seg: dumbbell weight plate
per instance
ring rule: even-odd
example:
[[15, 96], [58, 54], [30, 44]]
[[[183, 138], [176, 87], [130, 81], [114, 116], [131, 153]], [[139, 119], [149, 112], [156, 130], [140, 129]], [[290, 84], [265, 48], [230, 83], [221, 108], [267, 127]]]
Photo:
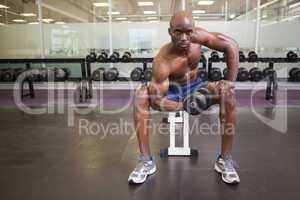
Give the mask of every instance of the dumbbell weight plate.
[[262, 80], [263, 76], [263, 74], [261, 70], [260, 70], [256, 67], [251, 69], [250, 70], [249, 72], [251, 81], [257, 82], [261, 80]]
[[241, 67], [240, 67], [238, 71], [237, 78], [238, 81], [248, 81], [249, 79], [249, 72], [245, 69], [247, 68]]
[[208, 81], [208, 76], [206, 70], [202, 68], [199, 68], [198, 75], [201, 79], [206, 81], [207, 79]]
[[125, 52], [122, 57], [122, 61], [124, 62], [128, 62], [131, 57], [131, 53], [129, 52]]
[[143, 71], [141, 68], [136, 68], [131, 72], [130, 77], [132, 81], [140, 81], [142, 79]]
[[107, 81], [115, 81], [118, 77], [119, 73], [117, 69], [118, 68], [112, 67], [114, 68], [111, 68], [106, 71], [105, 72], [104, 74], [106, 82]]
[[147, 68], [144, 72], [143, 75], [144, 73], [144, 80], [149, 81], [151, 81], [152, 77], [152, 69], [151, 68]]
[[105, 69], [100, 67], [101, 68], [96, 69], [92, 74], [92, 80], [97, 81], [103, 81], [104, 79], [104, 77]]
[[212, 68], [211, 71], [211, 75], [210, 73], [212, 81], [216, 81], [221, 80], [222, 76], [221, 70], [218, 68]]

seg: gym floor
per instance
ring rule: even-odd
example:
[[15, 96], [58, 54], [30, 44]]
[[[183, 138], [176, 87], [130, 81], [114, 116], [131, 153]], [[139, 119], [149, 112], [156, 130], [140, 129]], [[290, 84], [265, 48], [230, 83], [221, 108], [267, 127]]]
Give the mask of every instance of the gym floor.
[[[160, 149], [168, 146], [169, 138], [166, 129], [160, 133], [157, 126], [151, 127], [151, 145], [158, 167], [157, 173], [149, 178], [144, 184], [136, 186], [128, 185], [127, 180], [129, 174], [135, 166], [139, 154], [134, 131], [130, 128], [126, 134], [120, 134], [116, 131], [105, 136], [104, 132], [105, 128], [121, 119], [132, 125], [132, 106], [118, 114], [102, 114], [96, 110], [91, 113], [84, 115], [75, 114], [75, 127], [68, 127], [68, 114], [54, 114], [32, 115], [25, 114], [13, 106], [0, 106], [0, 128], [1, 132], [0, 155], [0, 187], [1, 199], [9, 200], [18, 199], [129, 199], [195, 199], [216, 199], [229, 200], [252, 199], [292, 200], [300, 199], [300, 172], [300, 162], [298, 158], [300, 153], [299, 104], [287, 107], [287, 133], [282, 133], [275, 130], [260, 120], [243, 102], [239, 100], [237, 131], [233, 155], [237, 162], [241, 183], [233, 186], [223, 183], [220, 176], [213, 169], [214, 161], [219, 150], [220, 136], [215, 134], [200, 134], [196, 128], [191, 131], [191, 146], [198, 149], [199, 153], [197, 158], [179, 157], [159, 158]], [[260, 103], [256, 110], [260, 115], [270, 119], [284, 119], [285, 108], [273, 108]], [[198, 118], [192, 117], [191, 123], [196, 121], [212, 123], [217, 121], [217, 114], [213, 112], [208, 115], [202, 115]], [[99, 131], [84, 132], [79, 126], [84, 121], [102, 127]], [[161, 124], [164, 113], [154, 113], [152, 124]], [[112, 104], [124, 103], [119, 94], [113, 101], [112, 94], [106, 98], [112, 98]], [[5, 104], [5, 98], [1, 98], [1, 105]], [[163, 128], [169, 127], [164, 123]]]

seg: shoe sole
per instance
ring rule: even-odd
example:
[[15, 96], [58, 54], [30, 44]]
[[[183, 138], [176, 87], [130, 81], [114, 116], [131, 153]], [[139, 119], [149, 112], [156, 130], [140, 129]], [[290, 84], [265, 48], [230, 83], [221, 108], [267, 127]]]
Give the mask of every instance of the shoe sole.
[[230, 184], [237, 184], [240, 182], [236, 180], [232, 181], [229, 181], [224, 178], [223, 175], [221, 168], [215, 163], [214, 167], [215, 171], [219, 173], [220, 174], [221, 174], [222, 179], [225, 183]]
[[146, 178], [142, 179], [142, 181], [137, 182], [133, 181], [133, 179], [128, 180], [129, 184], [140, 184], [145, 182], [148, 176], [149, 176], [153, 175], [156, 171], [156, 167], [151, 170], [150, 171], [145, 177]]

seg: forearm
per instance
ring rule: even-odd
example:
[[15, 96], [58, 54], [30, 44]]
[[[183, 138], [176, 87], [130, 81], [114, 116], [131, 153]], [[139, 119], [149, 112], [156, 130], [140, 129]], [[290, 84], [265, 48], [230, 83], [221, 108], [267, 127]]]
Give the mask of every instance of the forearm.
[[225, 50], [226, 58], [226, 62], [228, 70], [227, 76], [227, 80], [231, 81], [235, 81], [237, 76], [239, 63], [239, 49], [237, 44], [230, 44]]
[[162, 97], [164, 98], [157, 98], [152, 101], [151, 100], [151, 105], [155, 110], [164, 111], [178, 111], [183, 110], [183, 104], [182, 102], [178, 102], [170, 100], [166, 97]]

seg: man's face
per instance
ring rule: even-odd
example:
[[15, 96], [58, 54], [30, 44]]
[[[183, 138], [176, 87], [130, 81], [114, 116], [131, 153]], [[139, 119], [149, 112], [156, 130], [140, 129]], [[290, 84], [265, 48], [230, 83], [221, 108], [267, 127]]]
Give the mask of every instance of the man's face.
[[176, 23], [176, 21], [169, 30], [169, 33], [171, 37], [172, 41], [172, 42], [174, 45], [176, 47], [181, 50], [188, 50], [191, 44], [191, 39], [193, 32], [194, 28], [194, 24], [190, 21], [184, 21], [180, 23]]

